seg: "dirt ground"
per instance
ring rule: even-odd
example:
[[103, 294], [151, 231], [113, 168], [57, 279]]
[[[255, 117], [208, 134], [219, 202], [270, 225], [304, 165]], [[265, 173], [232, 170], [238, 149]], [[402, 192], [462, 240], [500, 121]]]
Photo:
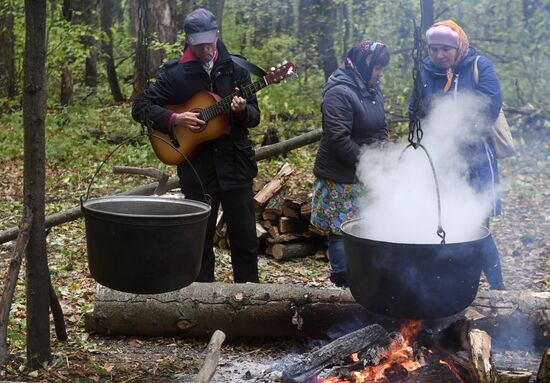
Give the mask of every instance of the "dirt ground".
[[[70, 341], [63, 343], [52, 340], [53, 361], [42, 371], [34, 372], [27, 371], [24, 366], [24, 345], [20, 339], [24, 333], [24, 310], [23, 291], [20, 287], [12, 311], [10, 347], [14, 357], [6, 369], [0, 372], [0, 379], [16, 381], [67, 382], [192, 382], [203, 362], [208, 339], [195, 340], [168, 338], [105, 337], [84, 333], [83, 313], [93, 308], [95, 284], [87, 272], [85, 262], [85, 249], [81, 224], [76, 224], [71, 232], [56, 229], [50, 244], [54, 250], [50, 252], [52, 272], [65, 314]], [[550, 188], [550, 167], [548, 162], [550, 143], [545, 133], [526, 139], [520, 138], [518, 154], [514, 158], [503, 160], [500, 164], [503, 189], [503, 214], [493, 221], [491, 229], [501, 253], [505, 283], [508, 290], [550, 291], [550, 254], [549, 239], [550, 213], [548, 200]], [[291, 355], [301, 353], [311, 348], [316, 342], [255, 340], [243, 342], [227, 342], [222, 346], [220, 363], [212, 382], [257, 382], [270, 381], [261, 372]], [[328, 279], [328, 265], [326, 260], [298, 259], [283, 263], [276, 262], [270, 257], [261, 255], [259, 260], [264, 283], [295, 283], [321, 287], [334, 288]], [[217, 251], [217, 281], [231, 281], [230, 260], [227, 252]], [[1, 275], [5, 272], [13, 243], [0, 245]], [[1, 182], [4, 190], [15, 187], [6, 178]], [[487, 289], [487, 283], [483, 279], [480, 288]], [[79, 251], [70, 250], [78, 245]], [[536, 360], [541, 354], [531, 356]]]

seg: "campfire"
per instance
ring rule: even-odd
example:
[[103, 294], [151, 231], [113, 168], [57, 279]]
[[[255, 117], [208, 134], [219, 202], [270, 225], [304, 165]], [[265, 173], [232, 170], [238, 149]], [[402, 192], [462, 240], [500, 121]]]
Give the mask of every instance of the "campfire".
[[409, 321], [403, 325], [398, 333], [389, 334], [390, 341], [387, 347], [371, 347], [352, 354], [344, 359], [344, 365], [330, 368], [331, 377], [317, 379], [317, 383], [353, 383], [376, 382], [396, 382], [417, 375], [417, 371], [422, 368], [429, 368], [435, 364], [439, 371], [439, 364], [445, 366], [456, 378], [456, 382], [464, 382], [457, 369], [451, 361], [437, 358], [432, 350], [417, 343], [416, 339], [421, 329], [421, 321]]
[[457, 348], [452, 349], [444, 347], [445, 339], [457, 345], [457, 336], [460, 336], [456, 328], [448, 327], [442, 330], [436, 330], [423, 328], [426, 323], [416, 320], [404, 322], [398, 331], [390, 332], [380, 325], [374, 324], [364, 327], [340, 337], [328, 344], [301, 357], [282, 369], [282, 381], [288, 383], [359, 383], [382, 382], [409, 383], [417, 382], [460, 383], [481, 382], [480, 374], [475, 363], [470, 360], [478, 354], [473, 344], [470, 350], [472, 358], [462, 356]]

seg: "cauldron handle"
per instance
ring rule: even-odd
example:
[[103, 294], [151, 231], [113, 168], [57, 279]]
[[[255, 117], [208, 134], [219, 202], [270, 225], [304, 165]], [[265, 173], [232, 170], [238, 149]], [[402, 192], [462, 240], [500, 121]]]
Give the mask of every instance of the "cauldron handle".
[[[91, 187], [97, 175], [102, 168], [105, 164], [119, 148], [130, 141], [135, 140], [144, 135], [149, 136], [150, 133], [143, 131], [140, 134], [126, 138], [111, 151], [103, 160], [97, 168], [92, 177], [88, 185], [87, 190], [85, 196], [81, 196], [80, 199], [81, 209], [84, 202], [88, 200]], [[205, 199], [206, 203], [211, 204], [211, 196], [208, 194], [206, 194], [202, 181], [196, 170], [192, 165], [188, 158], [184, 155], [178, 151], [177, 151], [184, 159], [191, 168], [197, 179], [201, 188], [203, 195]], [[164, 141], [169, 144], [165, 139], [159, 136], [154, 136], [157, 138]]]
[[436, 171], [432, 159], [427, 150], [423, 145], [418, 142], [414, 143], [411, 142], [404, 148], [399, 157], [398, 160], [400, 162], [404, 153], [409, 147], [413, 147], [416, 151], [417, 147], [419, 147], [424, 151], [429, 161], [434, 179], [435, 186], [436, 190], [437, 199], [438, 217], [438, 226], [436, 232], [437, 236], [441, 238], [441, 244], [445, 244], [446, 233], [442, 226], [441, 213], [441, 199], [439, 187], [439, 183]]

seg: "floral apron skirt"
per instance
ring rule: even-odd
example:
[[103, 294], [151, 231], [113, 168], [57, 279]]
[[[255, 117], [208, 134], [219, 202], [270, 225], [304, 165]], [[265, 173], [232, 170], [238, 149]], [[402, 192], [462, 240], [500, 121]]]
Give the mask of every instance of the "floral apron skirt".
[[358, 217], [361, 197], [365, 196], [365, 190], [360, 184], [342, 184], [321, 179], [317, 179], [314, 184], [313, 189], [311, 212], [311, 223], [321, 230], [335, 234], [341, 235], [340, 225], [345, 221]]

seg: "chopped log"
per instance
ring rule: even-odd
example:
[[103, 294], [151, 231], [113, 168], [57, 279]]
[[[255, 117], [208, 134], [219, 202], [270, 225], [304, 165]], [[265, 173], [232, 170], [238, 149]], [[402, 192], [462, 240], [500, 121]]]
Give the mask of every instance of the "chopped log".
[[491, 383], [495, 381], [496, 375], [493, 366], [491, 355], [491, 338], [485, 331], [474, 329], [469, 332], [469, 339], [472, 362], [476, 370], [478, 378], [481, 383]]
[[[294, 285], [270, 284], [253, 284], [194, 283], [186, 288], [165, 294], [141, 295], [123, 293], [98, 286], [94, 311], [86, 315], [86, 330], [105, 334], [141, 336], [167, 336], [200, 337], [210, 336], [217, 328], [224, 331], [228, 337], [251, 337], [296, 338], [307, 336], [318, 339], [324, 337], [330, 325], [359, 319], [385, 325], [380, 317], [369, 312], [356, 303], [348, 289], [324, 289]], [[523, 309], [515, 311], [516, 317], [505, 315], [496, 310], [486, 331], [493, 336], [492, 331], [498, 332], [501, 327], [508, 328], [518, 320], [531, 331], [531, 336], [549, 344], [547, 325], [530, 318], [538, 318], [537, 313], [546, 311], [550, 301], [550, 293], [546, 298], [535, 292], [479, 291], [476, 299], [471, 306], [476, 310], [482, 301], [485, 309], [491, 301], [498, 302], [504, 297]], [[300, 331], [292, 322], [292, 317], [298, 308], [303, 322]], [[182, 331], [176, 325], [179, 319], [187, 319], [192, 324], [189, 329]], [[237, 292], [243, 292], [245, 299], [236, 304], [232, 297]], [[501, 334], [500, 342], [516, 334]], [[486, 318], [475, 321], [476, 326]], [[515, 332], [522, 333], [517, 327]]]
[[264, 220], [260, 221], [261, 225], [267, 230], [269, 230], [275, 224], [272, 221], [268, 220]]
[[537, 375], [537, 379], [536, 382], [539, 383], [550, 382], [550, 349], [548, 348], [547, 347], [543, 353], [541, 361]]
[[291, 218], [295, 218], [297, 219], [301, 217], [300, 212], [300, 210], [299, 205], [297, 208], [292, 206], [288, 200], [284, 200], [286, 201], [283, 203], [282, 212], [282, 216]]
[[204, 364], [199, 371], [196, 378], [194, 383], [208, 383], [213, 376], [217, 367], [220, 355], [220, 348], [226, 337], [226, 335], [221, 330], [216, 330], [212, 336], [209, 343], [207, 347], [207, 353]]
[[282, 209], [283, 216], [294, 218], [300, 218], [301, 216], [300, 209], [302, 205], [308, 202], [310, 198], [307, 192], [300, 192], [290, 197], [286, 198], [283, 204], [283, 211]]
[[256, 222], [256, 232], [257, 238], [262, 239], [263, 239], [269, 236], [269, 234], [267, 230], [258, 222]]
[[282, 165], [282, 166], [275, 177], [261, 190], [254, 196], [254, 200], [256, 207], [261, 207], [265, 205], [270, 199], [276, 193], [281, 189], [288, 179], [294, 170], [286, 163]]
[[254, 194], [255, 194], [261, 190], [267, 183], [267, 181], [258, 179], [259, 178], [254, 178], [253, 180], [252, 189]]
[[301, 243], [277, 243], [273, 245], [272, 252], [273, 257], [278, 261], [281, 261], [296, 258], [301, 258], [312, 255], [316, 252], [316, 246], [310, 243], [303, 242]]
[[268, 245], [265, 250], [265, 255], [269, 255], [271, 256], [273, 255], [272, 250], [272, 246]]
[[317, 259], [328, 259], [328, 255], [327, 250], [326, 248], [319, 248], [314, 255], [314, 258]]
[[309, 202], [304, 203], [306, 204], [301, 205], [300, 209], [300, 213], [305, 219], [309, 221], [310, 220], [311, 212], [311, 203]]
[[263, 220], [272, 220], [276, 221], [281, 217], [284, 200], [287, 193], [287, 189], [284, 185], [267, 203], [267, 204], [263, 211], [262, 216]]
[[271, 226], [268, 230], [269, 235], [274, 238], [280, 237], [279, 236], [279, 230], [277, 226]]
[[288, 233], [286, 234], [279, 235], [276, 237], [270, 237], [266, 239], [267, 244], [272, 244], [289, 242], [298, 240], [302, 239], [306, 239], [310, 238], [310, 237], [303, 234]]
[[307, 221], [300, 219], [285, 217], [281, 217], [278, 226], [280, 234], [291, 233], [300, 233], [306, 231], [308, 227]]
[[326, 366], [334, 364], [339, 360], [348, 357], [352, 354], [371, 347], [388, 344], [390, 340], [388, 334], [384, 328], [377, 324], [373, 324], [342, 336], [330, 343], [308, 354], [291, 365], [285, 367], [282, 376], [283, 383], [300, 383], [309, 381], [317, 376]]
[[30, 236], [30, 230], [32, 223], [32, 219], [33, 215], [31, 211], [27, 209], [21, 223], [21, 229], [18, 236], [8, 268], [5, 278], [4, 286], [2, 294], [0, 298], [0, 370], [4, 367], [8, 360], [9, 350], [7, 342], [7, 338], [9, 318], [12, 302], [16, 287], [21, 265]]
[[[532, 373], [527, 371], [499, 371], [497, 376], [496, 383], [529, 383], [532, 377]], [[539, 382], [549, 382], [547, 380]]]

